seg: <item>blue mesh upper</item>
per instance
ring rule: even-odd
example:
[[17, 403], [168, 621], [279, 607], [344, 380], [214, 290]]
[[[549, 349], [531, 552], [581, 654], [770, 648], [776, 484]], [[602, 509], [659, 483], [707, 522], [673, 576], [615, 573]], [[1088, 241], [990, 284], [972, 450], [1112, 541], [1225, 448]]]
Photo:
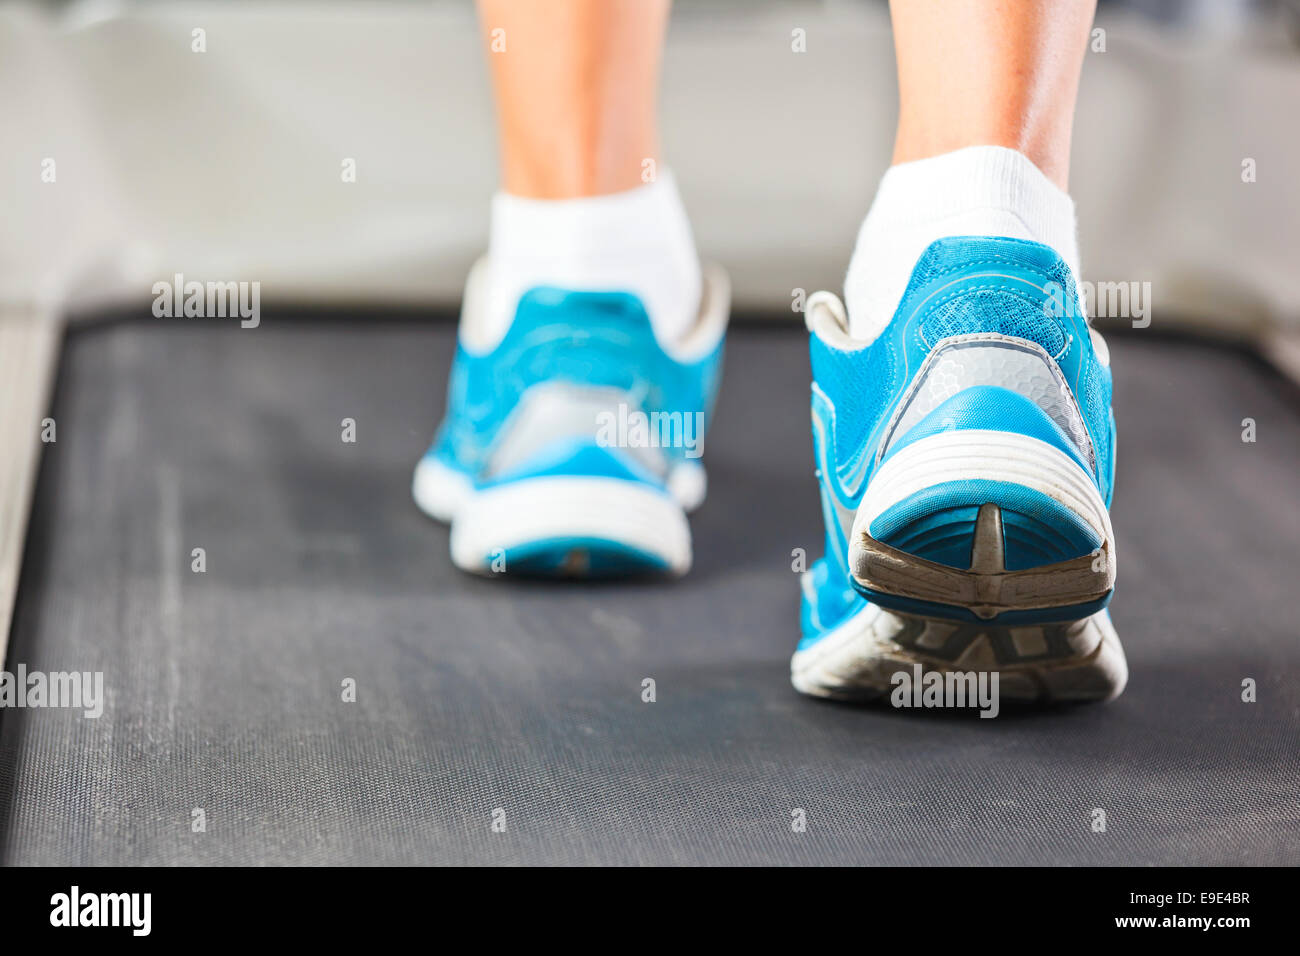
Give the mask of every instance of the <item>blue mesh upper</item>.
[[1074, 278], [1061, 258], [1047, 246], [1023, 240], [997, 237], [952, 237], [932, 243], [918, 261], [892, 323], [867, 348], [842, 350], [814, 335], [809, 338], [813, 380], [828, 399], [834, 412], [833, 447], [835, 467], [839, 473], [855, 473], [864, 454], [871, 454], [890, 413], [928, 352], [946, 337], [979, 333], [1001, 334], [1036, 342], [1058, 361], [1067, 381], [1073, 384], [1083, 420], [1094, 445], [1102, 494], [1109, 500], [1110, 426], [1110, 373], [1093, 355], [1086, 320], [1079, 305]]
[[[1074, 278], [1068, 266], [1050, 247], [1030, 241], [1000, 237], [951, 237], [932, 243], [918, 261], [890, 329], [872, 347], [889, 337], [923, 354], [946, 337], [982, 332], [1008, 335], [1039, 343], [1055, 358], [1072, 386], [1096, 453], [1097, 477], [1103, 497], [1109, 502], [1113, 450], [1110, 437], [1111, 373], [1096, 360]], [[916, 339], [907, 334], [907, 326], [916, 325]], [[908, 361], [913, 372], [920, 361]]]
[[[1112, 375], [1110, 369], [1093, 360], [1083, 376], [1079, 390], [1082, 394], [1078, 396], [1086, 424], [1093, 439], [1102, 491], [1108, 506], [1112, 492], [1114, 450], [1111, 446], [1111, 431]], [[1103, 462], [1107, 465], [1103, 471]]]
[[918, 329], [924, 339], [932, 345], [945, 338], [969, 333], [992, 332], [1024, 339], [1040, 344], [1054, 357], [1065, 348], [1065, 334], [1059, 323], [1044, 313], [1041, 300], [1036, 301], [1022, 292], [1003, 289], [982, 289], [963, 292], [932, 307]]
[[[504, 426], [526, 392], [537, 384], [563, 382], [586, 388], [617, 389], [625, 395], [627, 403], [647, 415], [657, 413], [702, 414], [708, 426], [721, 373], [722, 343], [698, 361], [678, 362], [660, 347], [641, 301], [630, 293], [576, 292], [540, 286], [522, 296], [507, 334], [491, 352], [479, 356], [459, 345], [448, 386], [447, 413], [429, 452], [449, 467], [478, 478]], [[682, 447], [668, 446], [661, 451], [670, 460], [683, 457]]]
[[865, 350], [847, 351], [838, 349], [815, 336], [810, 336], [810, 355], [813, 379], [830, 400], [835, 410], [833, 441], [835, 461], [846, 466], [862, 454], [872, 452], [866, 446], [868, 437], [882, 414], [894, 399], [901, 384], [902, 365], [895, 360], [895, 350], [886, 343], [877, 342]]

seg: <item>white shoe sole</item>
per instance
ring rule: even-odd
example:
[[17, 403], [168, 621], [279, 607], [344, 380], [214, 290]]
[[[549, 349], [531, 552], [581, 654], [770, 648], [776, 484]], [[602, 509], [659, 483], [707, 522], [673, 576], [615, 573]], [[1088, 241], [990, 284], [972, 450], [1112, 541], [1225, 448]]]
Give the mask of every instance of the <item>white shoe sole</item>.
[[429, 516], [445, 523], [450, 523], [459, 509], [473, 494], [472, 482], [463, 474], [447, 467], [431, 457], [424, 457], [417, 463], [412, 480], [412, 494], [417, 506]]
[[549, 545], [556, 573], [582, 576], [591, 572], [592, 552], [622, 552], [630, 564], [675, 575], [685, 574], [692, 562], [691, 537], [685, 513], [702, 503], [706, 480], [703, 467], [693, 461], [678, 465], [666, 495], [629, 481], [591, 477], [534, 478], [477, 492], [467, 477], [429, 457], [418, 462], [412, 481], [412, 495], [417, 505], [429, 516], [452, 525], [451, 550], [454, 564], [467, 571], [488, 574], [508, 570], [510, 553]]
[[1123, 649], [1106, 610], [1076, 622], [1018, 627], [965, 623], [898, 614], [869, 604], [863, 610], [808, 649], [794, 653], [791, 663], [791, 680], [797, 691], [819, 697], [852, 701], [870, 701], [888, 696], [895, 688], [894, 675], [902, 671], [912, 675], [918, 663], [924, 672], [998, 673], [1000, 699], [1037, 702], [1078, 702], [1110, 700], [1122, 693], [1129, 672]]
[[530, 570], [540, 562], [549, 564], [548, 573], [579, 576], [601, 573], [599, 561], [610, 556], [646, 570], [682, 575], [690, 568], [692, 555], [689, 525], [682, 507], [669, 496], [631, 481], [594, 477], [556, 477], [521, 480], [472, 493], [456, 511], [452, 524], [450, 547], [453, 562], [463, 570], [484, 574], [511, 572], [511, 555], [528, 555]]

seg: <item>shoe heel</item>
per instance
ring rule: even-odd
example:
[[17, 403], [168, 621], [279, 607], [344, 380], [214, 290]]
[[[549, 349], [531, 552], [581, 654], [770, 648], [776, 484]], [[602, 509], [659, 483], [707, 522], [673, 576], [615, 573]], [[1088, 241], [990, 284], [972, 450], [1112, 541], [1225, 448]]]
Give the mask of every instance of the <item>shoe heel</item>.
[[1075, 462], [1047, 443], [1011, 432], [955, 431], [923, 439], [899, 451], [873, 479], [855, 521], [850, 546], [850, 567], [856, 588], [873, 602], [904, 613], [1011, 625], [1080, 620], [1107, 606], [1117, 577], [1112, 535], [1106, 507], [1090, 477]]

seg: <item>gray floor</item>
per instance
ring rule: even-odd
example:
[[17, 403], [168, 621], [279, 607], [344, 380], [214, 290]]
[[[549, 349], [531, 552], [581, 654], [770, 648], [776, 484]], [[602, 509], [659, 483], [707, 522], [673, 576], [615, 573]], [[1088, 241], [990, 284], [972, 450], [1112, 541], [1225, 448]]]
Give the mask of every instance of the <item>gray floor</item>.
[[[1300, 424], [1294, 392], [1236, 353], [1137, 333], [1113, 342], [1120, 434], [1117, 518], [1121, 583], [1113, 610], [1133, 668], [1129, 691], [1110, 706], [1004, 714], [992, 721], [860, 709], [800, 699], [786, 682], [798, 600], [791, 549], [820, 550], [820, 519], [811, 464], [804, 341], [794, 329], [741, 328], [733, 337], [710, 460], [712, 496], [694, 522], [698, 566], [684, 582], [580, 586], [469, 579], [449, 567], [446, 530], [419, 516], [407, 495], [409, 475], [439, 411], [452, 344], [450, 325], [271, 321], [252, 331], [195, 320], [127, 322], [76, 332], [66, 344], [55, 407], [59, 441], [45, 451], [7, 668], [104, 671], [108, 709], [98, 721], [64, 710], [7, 710], [0, 718], [0, 862], [13, 863], [609, 862], [614, 863], [1300, 863], [1300, 649], [1295, 612], [1300, 543]], [[1258, 703], [1240, 702], [1242, 679], [1258, 681]], [[340, 441], [342, 418], [357, 420], [357, 444]], [[1244, 417], [1257, 420], [1257, 443], [1240, 441]], [[191, 550], [206, 549], [207, 573], [191, 572]], [[657, 681], [657, 703], [640, 701], [644, 677]], [[791, 832], [792, 809], [806, 811], [807, 832]], [[1106, 833], [1091, 831], [1094, 807], [1107, 811]], [[340, 700], [344, 678], [357, 681], [356, 703]], [[206, 832], [191, 832], [195, 807], [206, 811]], [[503, 808], [506, 832], [492, 832], [494, 809]]]

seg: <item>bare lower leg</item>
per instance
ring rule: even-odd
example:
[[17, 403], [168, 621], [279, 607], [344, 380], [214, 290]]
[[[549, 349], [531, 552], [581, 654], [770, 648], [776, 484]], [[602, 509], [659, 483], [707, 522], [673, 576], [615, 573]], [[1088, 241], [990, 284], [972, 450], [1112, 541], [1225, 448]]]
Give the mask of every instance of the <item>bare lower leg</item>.
[[565, 199], [619, 192], [641, 185], [644, 160], [658, 158], [657, 87], [662, 47], [670, 0], [479, 0], [478, 7], [496, 93], [503, 186], [512, 195], [541, 199]]
[[1022, 152], [1063, 190], [1067, 188], [1071, 131], [1079, 79], [1096, 0], [890, 0], [900, 87], [900, 114], [893, 162], [902, 163], [976, 145], [1004, 146]]

